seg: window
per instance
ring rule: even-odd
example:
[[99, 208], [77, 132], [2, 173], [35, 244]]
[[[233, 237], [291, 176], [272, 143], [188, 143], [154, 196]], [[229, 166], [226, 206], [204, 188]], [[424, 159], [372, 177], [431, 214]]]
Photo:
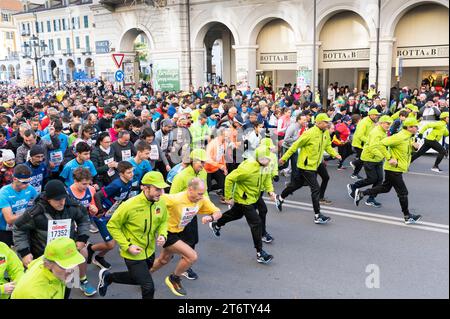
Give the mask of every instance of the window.
[[69, 53], [71, 51], [71, 47], [70, 38], [66, 38], [66, 44], [67, 52]]
[[66, 18], [62, 19], [62, 29], [65, 30], [66, 30], [66, 19], [64, 19]]
[[77, 58], [77, 64], [80, 65], [81, 63], [81, 58]]
[[63, 60], [61, 59], [59, 59], [59, 65], [63, 65]]
[[35, 24], [35, 28], [37, 33], [41, 33], [40, 32], [39, 24], [36, 20]]
[[6, 22], [10, 21], [10, 15], [5, 13], [2, 13], [2, 19], [5, 23]]
[[44, 24], [41, 20], [40, 25], [40, 29], [42, 33], [46, 32], [44, 30]]
[[80, 39], [77, 35], [77, 37], [75, 37], [75, 41], [76, 49], [80, 49]]
[[79, 26], [81, 26], [80, 21], [80, 17], [77, 17], [76, 20], [76, 24], [78, 29], [82, 28]]
[[5, 32], [5, 38], [8, 40], [13, 40], [14, 36], [14, 33], [12, 32]]
[[53, 39], [49, 39], [48, 48], [49, 46], [49, 51], [52, 52], [54, 51], [54, 43]]
[[49, 32], [50, 34], [51, 30], [51, 22], [49, 21], [47, 21], [47, 32]]
[[58, 30], [58, 29], [56, 20], [53, 20], [54, 30], [55, 32], [60, 30]]
[[89, 26], [88, 16], [84, 16], [84, 28], [88, 28]]
[[59, 37], [57, 40], [57, 50], [60, 51], [61, 49], [61, 40]]
[[61, 23], [61, 19], [59, 19], [58, 22], [58, 31], [61, 31], [62, 30], [61, 26], [62, 28]]
[[90, 52], [90, 40], [89, 36], [86, 35], [85, 38], [86, 48], [86, 52]]
[[75, 24], [75, 19], [73, 16], [71, 19], [72, 25], [72, 29], [76, 29]]

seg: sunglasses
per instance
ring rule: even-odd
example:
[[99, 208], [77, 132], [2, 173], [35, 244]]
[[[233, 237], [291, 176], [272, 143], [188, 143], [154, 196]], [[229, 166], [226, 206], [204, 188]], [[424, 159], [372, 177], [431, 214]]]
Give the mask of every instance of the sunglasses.
[[17, 179], [18, 183], [19, 181], [20, 183], [25, 185], [30, 183], [31, 181], [31, 179], [25, 180], [23, 180]]

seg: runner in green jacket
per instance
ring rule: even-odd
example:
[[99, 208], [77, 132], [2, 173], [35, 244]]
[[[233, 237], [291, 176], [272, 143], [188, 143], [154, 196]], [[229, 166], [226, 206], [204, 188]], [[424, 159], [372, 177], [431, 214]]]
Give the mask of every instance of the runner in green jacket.
[[409, 168], [411, 160], [411, 155], [413, 148], [417, 149], [419, 145], [414, 142], [414, 137], [418, 130], [418, 121], [413, 118], [407, 118], [404, 122], [402, 131], [389, 137], [384, 138], [381, 142], [384, 146], [388, 148], [388, 152], [386, 155], [386, 161], [384, 165], [385, 174], [385, 178], [382, 184], [370, 189], [362, 191], [356, 189], [354, 202], [357, 207], [364, 196], [375, 196], [382, 193], [388, 193], [394, 187], [399, 199], [404, 218], [406, 224], [413, 224], [420, 220], [423, 216], [410, 214], [408, 206], [408, 191], [403, 179], [403, 173], [407, 172]]
[[221, 227], [232, 221], [237, 220], [245, 216], [250, 227], [255, 248], [257, 252], [257, 262], [265, 264], [269, 263], [274, 257], [263, 250], [262, 237], [262, 225], [261, 220], [256, 211], [259, 201], [262, 200], [261, 193], [266, 191], [274, 201], [276, 196], [272, 182], [272, 175], [264, 170], [270, 163], [270, 157], [263, 147], [255, 150], [255, 159], [248, 159], [241, 163], [239, 167], [226, 176], [225, 185], [225, 199], [231, 208], [226, 212], [222, 216], [219, 220], [210, 223], [210, 227], [216, 237], [220, 236]]
[[331, 220], [330, 218], [321, 214], [320, 209], [320, 187], [317, 181], [317, 168], [321, 165], [325, 151], [331, 156], [335, 158], [341, 159], [341, 157], [331, 145], [331, 140], [328, 128], [331, 120], [324, 112], [316, 116], [315, 126], [304, 133], [299, 138], [286, 152], [280, 160], [281, 166], [296, 152], [300, 149], [300, 153], [298, 157], [297, 166], [299, 169], [299, 178], [293, 180], [276, 199], [276, 203], [277, 209], [281, 212], [283, 203], [286, 198], [300, 188], [306, 183], [310, 187], [313, 206], [315, 214], [314, 221], [317, 224], [324, 224]]
[[440, 121], [435, 122], [431, 122], [425, 125], [420, 129], [418, 137], [422, 138], [424, 133], [429, 129], [431, 129], [431, 131], [425, 138], [424, 144], [417, 152], [413, 154], [411, 161], [412, 162], [418, 158], [423, 155], [430, 149], [435, 150], [438, 154], [434, 165], [430, 170], [437, 172], [443, 172], [439, 167], [439, 165], [443, 159], [447, 152], [441, 144], [442, 138], [449, 136], [449, 132], [447, 127], [449, 122], [449, 112], [444, 112], [440, 114]]
[[141, 182], [141, 187], [143, 190], [140, 194], [122, 203], [116, 210], [107, 224], [108, 230], [115, 239], [120, 248], [120, 254], [124, 259], [128, 271], [115, 273], [111, 273], [106, 269], [102, 269], [99, 273], [98, 291], [101, 296], [105, 296], [109, 285], [114, 282], [119, 284], [140, 285], [143, 299], [153, 299], [154, 295], [154, 285], [152, 277], [149, 270], [153, 267], [155, 248], [155, 237], [157, 246], [163, 246], [167, 238], [168, 220], [168, 215], [166, 205], [160, 198], [163, 193], [164, 188], [169, 187], [164, 181], [163, 175], [159, 172], [153, 171], [145, 174]]
[[[24, 273], [24, 269], [23, 265], [21, 261], [13, 250], [9, 246], [2, 242], [0, 242], [0, 299], [9, 299], [11, 294], [14, 290], [16, 285]], [[5, 275], [5, 271], [8, 275], [9, 280], [6, 280]]]

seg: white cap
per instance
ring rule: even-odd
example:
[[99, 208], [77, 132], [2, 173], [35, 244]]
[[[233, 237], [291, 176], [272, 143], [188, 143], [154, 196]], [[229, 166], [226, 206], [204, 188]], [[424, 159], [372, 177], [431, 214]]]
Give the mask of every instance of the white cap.
[[1, 162], [9, 161], [10, 160], [15, 159], [15, 155], [12, 150], [8, 149], [1, 149], [0, 152], [2, 153], [2, 157], [0, 159]]

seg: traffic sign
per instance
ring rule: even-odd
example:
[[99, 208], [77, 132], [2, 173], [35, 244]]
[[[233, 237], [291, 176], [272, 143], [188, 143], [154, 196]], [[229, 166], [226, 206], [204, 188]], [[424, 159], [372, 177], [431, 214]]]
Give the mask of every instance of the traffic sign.
[[120, 53], [113, 53], [112, 56], [113, 60], [117, 67], [118, 68], [120, 69], [123, 61], [124, 59], [124, 54]]
[[115, 78], [116, 82], [123, 82], [124, 78], [124, 72], [121, 70], [117, 70], [115, 73]]

